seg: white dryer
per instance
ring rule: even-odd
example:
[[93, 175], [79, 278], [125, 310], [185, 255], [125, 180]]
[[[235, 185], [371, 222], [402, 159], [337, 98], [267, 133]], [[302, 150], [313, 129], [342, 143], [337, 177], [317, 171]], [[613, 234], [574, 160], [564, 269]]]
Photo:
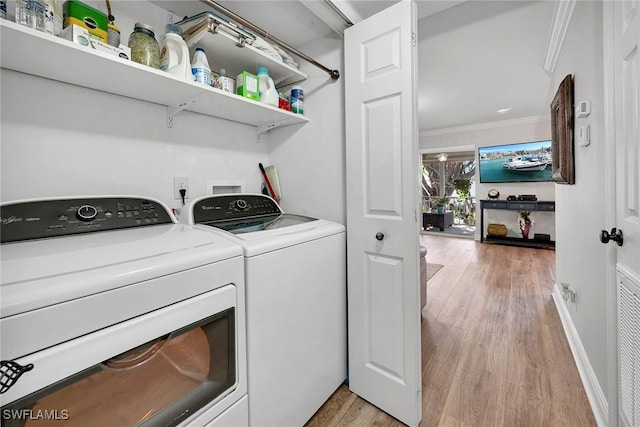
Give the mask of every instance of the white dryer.
[[0, 204], [2, 244], [1, 248], [0, 401], [2, 426], [29, 425], [30, 420], [61, 420], [67, 426], [106, 425], [130, 426], [139, 425], [248, 425], [243, 255], [241, 248], [227, 239], [178, 223], [162, 203], [151, 199], [126, 196], [36, 200]]
[[272, 198], [258, 194], [233, 194], [208, 196], [194, 200], [183, 208], [180, 220], [188, 224], [196, 224], [233, 239], [244, 249], [247, 310], [249, 421], [252, 426], [302, 426], [311, 417], [346, 378], [347, 364], [346, 277], [346, 243], [344, 226], [329, 221], [284, 213]]

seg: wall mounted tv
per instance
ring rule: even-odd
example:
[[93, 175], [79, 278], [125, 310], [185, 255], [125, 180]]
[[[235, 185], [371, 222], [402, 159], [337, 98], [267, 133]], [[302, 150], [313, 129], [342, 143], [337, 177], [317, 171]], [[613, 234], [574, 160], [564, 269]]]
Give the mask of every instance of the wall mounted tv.
[[530, 182], [552, 181], [551, 146], [551, 140], [519, 143], [495, 146], [478, 147], [480, 183], [487, 183]]

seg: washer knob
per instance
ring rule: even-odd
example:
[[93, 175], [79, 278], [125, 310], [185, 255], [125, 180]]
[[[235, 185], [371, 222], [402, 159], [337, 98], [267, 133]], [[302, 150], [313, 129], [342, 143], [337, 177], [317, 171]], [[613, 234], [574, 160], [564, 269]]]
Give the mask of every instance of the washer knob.
[[235, 203], [236, 207], [239, 209], [246, 209], [248, 205], [246, 201], [242, 199], [238, 199]]
[[79, 220], [87, 222], [92, 220], [96, 217], [98, 212], [96, 208], [94, 206], [88, 205], [84, 205], [77, 209], [76, 216]]

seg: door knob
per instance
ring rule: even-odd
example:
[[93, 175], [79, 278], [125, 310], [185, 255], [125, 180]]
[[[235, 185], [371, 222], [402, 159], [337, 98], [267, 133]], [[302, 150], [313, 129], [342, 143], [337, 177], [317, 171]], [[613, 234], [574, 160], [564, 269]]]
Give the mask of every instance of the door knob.
[[611, 229], [611, 232], [607, 232], [606, 230], [601, 230], [600, 235], [600, 241], [603, 243], [608, 243], [611, 239], [611, 241], [615, 241], [618, 246], [623, 246], [623, 235], [622, 230], [615, 229], [615, 227]]
[[384, 238], [384, 234], [381, 232], [377, 232], [379, 233], [376, 233], [375, 237], [378, 241], [382, 241]]

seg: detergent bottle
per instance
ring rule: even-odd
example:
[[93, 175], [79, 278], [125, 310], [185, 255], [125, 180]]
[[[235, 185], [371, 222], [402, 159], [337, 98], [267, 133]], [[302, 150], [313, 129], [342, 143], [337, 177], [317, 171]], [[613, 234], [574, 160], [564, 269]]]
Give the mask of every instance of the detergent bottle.
[[258, 76], [259, 86], [258, 84], [259, 92], [259, 98], [260, 102], [277, 107], [279, 100], [279, 96], [274, 84], [273, 80], [269, 76], [268, 71], [266, 67], [258, 67]]
[[160, 57], [161, 61], [161, 69], [183, 79], [193, 81], [193, 76], [189, 56], [189, 51], [186, 43], [182, 37], [182, 30], [180, 26], [173, 24], [166, 24], [166, 31]]
[[208, 62], [204, 49], [197, 47], [194, 55], [191, 69], [194, 76], [196, 82], [203, 84], [207, 86], [211, 86], [211, 69]]

